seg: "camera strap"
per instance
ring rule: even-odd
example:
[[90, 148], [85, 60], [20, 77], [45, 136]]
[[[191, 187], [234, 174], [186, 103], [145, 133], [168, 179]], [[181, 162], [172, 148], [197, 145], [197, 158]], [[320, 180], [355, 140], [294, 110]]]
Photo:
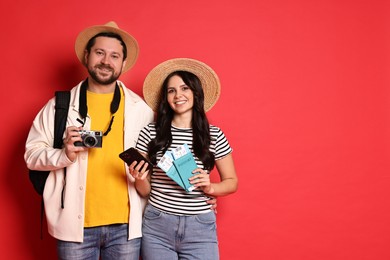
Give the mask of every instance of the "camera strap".
[[[88, 111], [87, 102], [87, 97], [88, 79], [86, 79], [82, 84], [80, 89], [79, 102], [79, 113], [81, 117], [83, 120], [83, 126], [84, 126]], [[117, 111], [118, 110], [121, 98], [121, 95], [118, 83], [116, 83], [113, 99], [110, 106], [111, 118], [107, 129], [103, 134], [103, 136], [106, 136], [111, 130], [112, 125], [114, 120], [114, 115]]]

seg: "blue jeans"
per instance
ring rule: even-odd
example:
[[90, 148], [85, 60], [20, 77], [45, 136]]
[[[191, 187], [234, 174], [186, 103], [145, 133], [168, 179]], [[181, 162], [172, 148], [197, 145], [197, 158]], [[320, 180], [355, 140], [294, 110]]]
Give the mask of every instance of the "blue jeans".
[[160, 211], [148, 203], [145, 210], [142, 229], [143, 234], [142, 241], [141, 254], [143, 260], [166, 259], [172, 260], [177, 259], [185, 259], [214, 260], [219, 259], [219, 253], [216, 226], [216, 217], [214, 212], [190, 216], [180, 216], [168, 214]]
[[139, 238], [128, 240], [128, 224], [114, 224], [116, 225], [111, 225], [88, 228], [84, 228], [84, 242], [81, 243], [77, 242], [70, 242], [57, 240], [57, 247], [58, 259], [69, 260], [97, 260], [99, 259], [106, 260], [110, 259], [115, 260], [128, 259], [135, 260], [139, 260], [141, 242], [141, 238]]

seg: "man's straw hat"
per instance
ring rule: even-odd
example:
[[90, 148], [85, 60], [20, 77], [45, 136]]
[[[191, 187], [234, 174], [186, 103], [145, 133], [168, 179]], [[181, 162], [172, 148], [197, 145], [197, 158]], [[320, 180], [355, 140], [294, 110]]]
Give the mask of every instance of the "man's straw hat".
[[220, 82], [218, 77], [214, 70], [204, 63], [190, 58], [174, 58], [161, 63], [151, 70], [144, 81], [143, 89], [143, 93], [146, 103], [155, 111], [157, 111], [161, 96], [161, 89], [164, 81], [170, 73], [177, 71], [185, 71], [193, 73], [200, 79], [204, 93], [204, 108], [207, 113], [216, 103], [220, 95]]
[[87, 28], [80, 33], [76, 38], [75, 47], [76, 54], [81, 63], [85, 65], [84, 56], [84, 52], [87, 44], [90, 39], [94, 36], [100, 33], [105, 32], [111, 32], [116, 33], [121, 36], [122, 39], [126, 45], [127, 49], [127, 55], [126, 64], [124, 68], [123, 67], [123, 72], [125, 72], [131, 68], [135, 63], [137, 59], [139, 51], [138, 43], [133, 36], [123, 30], [120, 29], [114, 21], [110, 21], [104, 25], [98, 25]]

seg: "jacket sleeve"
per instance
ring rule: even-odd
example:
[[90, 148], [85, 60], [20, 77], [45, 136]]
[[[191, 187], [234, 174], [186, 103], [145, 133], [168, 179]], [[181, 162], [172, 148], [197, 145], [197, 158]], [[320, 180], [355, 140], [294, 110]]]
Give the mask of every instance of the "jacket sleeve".
[[53, 148], [54, 134], [54, 126], [55, 100], [53, 97], [39, 112], [35, 118], [28, 135], [25, 147], [24, 159], [28, 168], [34, 170], [46, 170], [50, 171], [65, 167], [72, 162], [66, 156], [64, 149], [57, 149]]

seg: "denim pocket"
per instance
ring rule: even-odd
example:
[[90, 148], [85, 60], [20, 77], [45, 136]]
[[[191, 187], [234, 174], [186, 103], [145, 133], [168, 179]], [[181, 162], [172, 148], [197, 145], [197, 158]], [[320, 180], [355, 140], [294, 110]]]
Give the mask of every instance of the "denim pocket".
[[162, 212], [154, 208], [153, 206], [147, 205], [145, 209], [144, 215], [145, 219], [153, 220], [156, 219], [160, 218], [162, 214]]
[[216, 222], [216, 217], [214, 213], [215, 212], [208, 212], [210, 213], [200, 214], [196, 215], [195, 218], [196, 221], [202, 224], [212, 224]]

